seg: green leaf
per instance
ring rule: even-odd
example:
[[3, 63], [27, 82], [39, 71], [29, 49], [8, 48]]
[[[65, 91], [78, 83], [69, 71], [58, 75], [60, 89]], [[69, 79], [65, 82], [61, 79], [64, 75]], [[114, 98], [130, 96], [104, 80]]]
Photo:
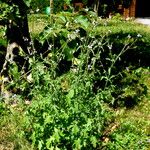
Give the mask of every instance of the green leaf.
[[38, 149], [41, 150], [43, 146], [41, 145], [43, 145], [43, 141], [41, 141], [43, 140], [39, 141], [38, 145]]
[[74, 96], [74, 90], [72, 88], [66, 96], [66, 100], [69, 105], [70, 105], [71, 101], [71, 100]]
[[87, 18], [85, 16], [81, 15], [79, 17], [78, 15], [75, 19], [75, 21], [83, 26], [83, 27], [88, 28], [89, 24], [89, 22]]
[[24, 0], [25, 4], [29, 7], [30, 7], [31, 0]]
[[18, 80], [20, 77], [20, 73], [18, 71], [18, 65], [17, 67], [16, 63], [14, 63], [10, 66], [9, 73], [15, 78], [13, 79]]
[[82, 145], [81, 147], [81, 141], [78, 137], [77, 141], [76, 139], [74, 143], [75, 145], [75, 149], [81, 149]]
[[60, 139], [59, 130], [56, 128], [54, 128], [54, 137], [57, 143], [58, 141], [59, 143]]
[[51, 146], [54, 140], [55, 140], [53, 136], [51, 136], [48, 140], [47, 138], [46, 144], [46, 148], [49, 149], [53, 150], [55, 148]]
[[73, 58], [72, 61], [74, 65], [79, 65], [81, 62], [81, 60], [77, 58]]
[[74, 56], [73, 55], [73, 49], [72, 49], [67, 46], [66, 46], [64, 50], [64, 52], [65, 56], [68, 61], [71, 61]]
[[51, 117], [49, 116], [47, 116], [44, 121], [44, 123], [45, 125], [49, 123], [52, 123], [53, 121]]
[[56, 146], [55, 150], [59, 150], [61, 149]]
[[74, 90], [72, 88], [67, 95], [67, 98], [70, 99], [74, 97]]
[[67, 21], [65, 16], [60, 15], [57, 17], [59, 17], [56, 21], [61, 24], [62, 22], [64, 25]]
[[77, 125], [75, 124], [72, 129], [72, 133], [76, 135], [77, 135], [80, 130], [79, 129]]
[[90, 140], [94, 148], [96, 148], [97, 142], [98, 142], [95, 136], [91, 136]]

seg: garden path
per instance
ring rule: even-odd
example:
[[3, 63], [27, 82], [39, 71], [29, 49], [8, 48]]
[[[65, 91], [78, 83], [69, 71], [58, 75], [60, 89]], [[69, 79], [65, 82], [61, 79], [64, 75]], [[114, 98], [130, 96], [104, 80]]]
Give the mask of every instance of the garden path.
[[150, 25], [150, 18], [136, 18], [136, 22], [141, 23], [145, 25]]

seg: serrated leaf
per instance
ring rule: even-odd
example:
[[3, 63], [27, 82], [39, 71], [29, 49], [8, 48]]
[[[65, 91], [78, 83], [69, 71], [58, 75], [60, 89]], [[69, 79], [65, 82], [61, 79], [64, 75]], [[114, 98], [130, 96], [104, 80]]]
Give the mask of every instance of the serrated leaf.
[[38, 149], [41, 150], [43, 146], [43, 141], [39, 141], [38, 145]]
[[54, 128], [54, 135], [53, 135], [57, 143], [58, 141], [59, 143], [60, 138], [59, 131], [57, 128]]
[[47, 116], [44, 122], [45, 125], [52, 122], [52, 118], [49, 116]]
[[51, 146], [54, 140], [55, 140], [53, 136], [51, 136], [48, 140], [47, 138], [46, 144], [46, 148], [49, 149], [53, 150], [55, 148]]
[[67, 98], [70, 99], [74, 97], [74, 90], [72, 88], [67, 95]]
[[77, 125], [74, 125], [72, 129], [72, 133], [76, 135], [79, 131], [79, 129]]
[[81, 141], [82, 140], [79, 139], [75, 140], [74, 145], [75, 143], [75, 149], [81, 149]]
[[95, 136], [92, 136], [90, 139], [91, 142], [94, 148], [96, 148], [97, 142], [97, 140]]

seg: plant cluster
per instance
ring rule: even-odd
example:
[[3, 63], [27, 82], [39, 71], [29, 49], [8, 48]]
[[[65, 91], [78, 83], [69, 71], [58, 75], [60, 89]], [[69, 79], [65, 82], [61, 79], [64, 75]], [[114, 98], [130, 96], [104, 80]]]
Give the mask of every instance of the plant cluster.
[[[8, 67], [8, 79], [1, 77], [3, 88], [1, 98], [6, 104], [0, 103], [0, 110], [1, 120], [7, 116], [16, 117], [19, 127], [16, 125], [18, 133], [21, 138], [24, 137], [31, 144], [33, 149], [45, 150], [49, 149], [53, 150], [57, 149], [66, 150], [71, 149], [75, 150], [84, 149], [123, 149], [127, 146], [136, 149], [143, 149], [147, 147], [147, 143], [138, 144], [143, 134], [133, 126], [126, 122], [116, 123], [114, 108], [125, 107], [130, 108], [135, 106], [146, 95], [147, 89], [144, 83], [142, 73], [145, 70], [139, 69], [135, 70], [135, 66], [129, 67], [134, 63], [125, 59], [128, 54], [136, 48], [136, 44], [140, 44], [142, 40], [135, 31], [132, 35], [120, 33], [114, 34], [109, 30], [106, 32], [101, 32], [102, 26], [107, 28], [108, 20], [103, 21], [92, 12], [87, 12], [86, 10], [75, 14], [67, 13], [61, 13], [53, 16], [51, 23], [45, 27], [44, 31], [37, 37], [33, 40], [34, 46], [34, 50], [32, 55], [27, 55], [20, 51], [20, 55], [29, 60], [27, 72], [23, 68], [19, 70], [18, 65], [14, 62]], [[142, 140], [143, 141], [148, 137], [143, 137]], [[124, 139], [123, 135], [126, 135]], [[135, 134], [136, 132], [140, 135]]]
[[[24, 69], [20, 70], [14, 61], [9, 68], [9, 76], [10, 80], [3, 94], [6, 95], [5, 91], [10, 90], [14, 93], [10, 95], [7, 102], [10, 106], [15, 103], [25, 103], [29, 101], [29, 106], [23, 110], [24, 114], [24, 119], [21, 125], [23, 133], [27, 140], [32, 143], [32, 148], [45, 149], [93, 149], [114, 148], [113, 141], [120, 140], [117, 133], [113, 132], [112, 128], [115, 121], [113, 107], [128, 106], [135, 106], [145, 93], [147, 89], [141, 80], [140, 71], [133, 72], [131, 68], [126, 68], [127, 64], [123, 65], [122, 56], [134, 48], [137, 41], [137, 36], [122, 38], [119, 43], [116, 39], [113, 43], [114, 35], [110, 31], [103, 33], [96, 33], [97, 29], [105, 24], [101, 20], [97, 18], [93, 12], [82, 11], [78, 14], [63, 13], [53, 16], [53, 24], [49, 24], [39, 36], [34, 40], [35, 50], [32, 56], [27, 55], [29, 62], [29, 68], [28, 72], [24, 72]], [[5, 96], [3, 96], [2, 101], [5, 100]], [[126, 139], [130, 140], [131, 136]], [[22, 53], [21, 55], [26, 55]]]

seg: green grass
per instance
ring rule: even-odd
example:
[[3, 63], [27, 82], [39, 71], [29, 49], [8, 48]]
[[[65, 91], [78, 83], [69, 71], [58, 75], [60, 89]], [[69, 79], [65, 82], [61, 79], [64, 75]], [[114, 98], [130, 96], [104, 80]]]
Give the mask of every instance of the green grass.
[[[149, 142], [150, 136], [150, 89], [150, 77], [149, 70], [145, 69], [143, 69], [141, 77], [142, 81], [147, 85], [148, 91], [147, 96], [142, 98], [140, 102], [134, 107], [130, 108], [125, 108], [123, 107], [117, 108], [114, 110], [116, 118], [112, 126], [109, 127], [109, 129], [106, 129], [110, 132], [109, 133], [105, 138], [105, 142], [104, 143], [109, 146], [107, 148], [111, 150], [127, 150], [125, 149], [134, 150], [149, 150], [150, 148], [150, 140]], [[145, 147], [143, 146], [144, 144], [145, 146]]]
[[130, 122], [130, 124], [132, 124], [136, 126], [140, 132], [141, 132], [145, 135], [147, 135], [150, 139], [150, 113], [149, 115], [150, 109], [150, 99], [143, 99], [141, 103], [139, 105], [132, 109], [123, 109], [119, 110], [116, 112], [118, 115], [118, 119], [121, 123]]
[[[116, 141], [110, 146], [114, 145], [113, 146], [113, 147], [117, 147], [116, 149], [120, 150], [120, 149], [124, 150], [126, 146], [127, 149], [140, 149], [149, 150], [150, 148], [150, 141], [149, 143], [150, 135], [150, 114], [149, 116], [150, 108], [150, 100], [148, 99], [144, 99], [139, 105], [132, 109], [121, 109], [116, 111], [117, 118], [116, 119], [116, 124], [118, 125], [115, 130], [111, 133], [110, 137], [113, 139], [114, 136]], [[142, 145], [146, 145], [145, 149], [144, 147], [143, 149]], [[119, 135], [121, 137], [115, 137]], [[129, 139], [128, 141], [125, 139]], [[119, 143], [121, 144], [118, 144]]]
[[[139, 24], [141, 23], [136, 23], [134, 19], [132, 20], [127, 21], [119, 18], [120, 19], [101, 19], [98, 21], [99, 23], [94, 29], [94, 31], [96, 31], [104, 33], [108, 32], [117, 33], [121, 33], [119, 32], [126, 33], [130, 33], [135, 32], [141, 34], [141, 33], [145, 35], [144, 36], [150, 37], [149, 32], [150, 34], [150, 27], [145, 25]], [[51, 20], [49, 15], [37, 14], [33, 15], [29, 15], [28, 17], [29, 21], [29, 25], [30, 31], [32, 34], [38, 34], [42, 32], [44, 28], [45, 27], [50, 23], [50, 19]], [[54, 19], [55, 17], [57, 15], [54, 15]], [[93, 30], [92, 27], [91, 30]]]
[[0, 103], [0, 138], [0, 150], [32, 150], [31, 144], [23, 137], [23, 127], [20, 125], [24, 124], [22, 123], [24, 120], [23, 109], [22, 105], [20, 105], [16, 107], [6, 105], [2, 103]]

